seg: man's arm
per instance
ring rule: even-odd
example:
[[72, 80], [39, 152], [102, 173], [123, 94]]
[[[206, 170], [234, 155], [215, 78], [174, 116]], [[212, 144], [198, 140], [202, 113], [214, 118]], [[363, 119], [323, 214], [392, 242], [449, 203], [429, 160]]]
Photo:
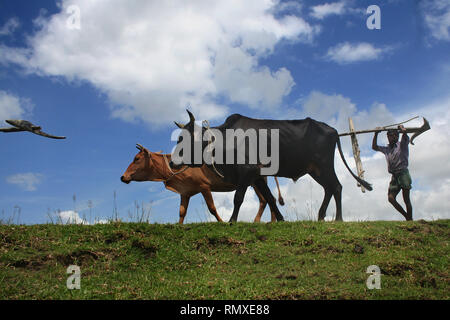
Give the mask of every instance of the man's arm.
[[398, 128], [401, 132], [402, 133], [401, 144], [403, 146], [408, 146], [410, 140], [405, 128], [403, 125], [399, 125]]
[[375, 132], [373, 139], [372, 145], [372, 149], [376, 151], [380, 151], [380, 149], [378, 145], [377, 144], [377, 140], [379, 132], [377, 132], [379, 131]]

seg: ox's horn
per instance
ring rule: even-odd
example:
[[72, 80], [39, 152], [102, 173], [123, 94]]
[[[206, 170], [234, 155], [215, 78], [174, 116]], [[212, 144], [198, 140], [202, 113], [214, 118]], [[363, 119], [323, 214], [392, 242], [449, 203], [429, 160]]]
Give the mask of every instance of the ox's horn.
[[174, 120], [175, 125], [181, 129], [183, 129], [185, 125], [179, 123], [175, 121]]
[[136, 148], [141, 151], [145, 148], [140, 144], [136, 144]]
[[195, 122], [195, 118], [193, 114], [188, 110], [186, 110], [188, 113], [190, 118], [190, 122], [194, 123]]

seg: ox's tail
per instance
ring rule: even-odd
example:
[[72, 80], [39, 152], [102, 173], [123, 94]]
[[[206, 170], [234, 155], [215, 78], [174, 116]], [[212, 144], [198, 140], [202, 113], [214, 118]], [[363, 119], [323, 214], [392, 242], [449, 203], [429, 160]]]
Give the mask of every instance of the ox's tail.
[[337, 138], [337, 143], [340, 155], [341, 155], [341, 159], [342, 159], [346, 167], [353, 177], [365, 188], [370, 191], [373, 190], [373, 189], [370, 183], [367, 182], [356, 175], [354, 174], [348, 165], [346, 161], [342, 150], [339, 135]]

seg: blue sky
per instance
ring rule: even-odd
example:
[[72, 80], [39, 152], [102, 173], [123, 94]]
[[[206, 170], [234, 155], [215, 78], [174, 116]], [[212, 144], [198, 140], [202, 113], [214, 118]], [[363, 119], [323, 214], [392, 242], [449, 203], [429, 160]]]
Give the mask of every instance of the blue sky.
[[[135, 144], [139, 142], [151, 150], [169, 152], [173, 146], [170, 136], [175, 128], [172, 121], [187, 121], [185, 109], [188, 104], [198, 119], [209, 119], [212, 125], [219, 124], [231, 113], [240, 113], [252, 117], [281, 119], [311, 117], [328, 123], [342, 132], [347, 130], [347, 117], [352, 116], [357, 128], [364, 129], [397, 122], [416, 115], [424, 116], [431, 122], [433, 130], [417, 140], [417, 145], [411, 148], [411, 171], [414, 183], [412, 198], [416, 218], [449, 218], [450, 168], [445, 157], [450, 155], [448, 144], [450, 58], [450, 5], [449, 1], [265, 1], [218, 1], [213, 5], [207, 1], [181, 2], [176, 6], [150, 1], [113, 1], [105, 3], [88, 1], [16, 1], [0, 2], [0, 121], [11, 118], [26, 119], [40, 125], [48, 133], [67, 136], [67, 140], [51, 140], [27, 133], [0, 133], [0, 219], [9, 219], [20, 206], [20, 223], [43, 223], [49, 221], [48, 213], [77, 211], [79, 215], [107, 219], [113, 215], [115, 192], [118, 212], [125, 221], [135, 208], [135, 201], [151, 206], [150, 221], [163, 223], [178, 221], [179, 197], [156, 182], [122, 184], [119, 179], [136, 153]], [[401, 219], [386, 202], [386, 187], [389, 180], [384, 159], [370, 150], [371, 136], [366, 135], [360, 139], [368, 180], [374, 184], [374, 192], [362, 195], [336, 158], [338, 177], [344, 185], [344, 220]], [[323, 190], [305, 177], [295, 184], [283, 178], [281, 182], [285, 198], [292, 200], [281, 212], [293, 220], [321, 202]], [[186, 222], [211, 220], [198, 194], [191, 201]], [[381, 30], [369, 30], [366, 25], [368, 5], [377, 4], [381, 11]], [[233, 193], [214, 195], [219, 214], [226, 218], [231, 213]], [[257, 210], [256, 196], [248, 193], [240, 218], [250, 221]], [[344, 147], [348, 162], [352, 164], [350, 144], [345, 140]], [[79, 9], [79, 29], [76, 24], [71, 6]], [[361, 215], [355, 202], [372, 209]], [[329, 219], [334, 216], [334, 208], [331, 204], [328, 210]]]

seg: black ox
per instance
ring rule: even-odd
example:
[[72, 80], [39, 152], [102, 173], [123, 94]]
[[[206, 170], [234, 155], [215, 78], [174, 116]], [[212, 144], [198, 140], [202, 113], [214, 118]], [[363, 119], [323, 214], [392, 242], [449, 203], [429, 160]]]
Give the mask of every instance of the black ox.
[[[270, 129], [279, 129], [279, 169], [275, 176], [290, 178], [295, 181], [307, 173], [324, 188], [324, 198], [318, 213], [318, 219], [323, 220], [326, 215], [326, 210], [333, 195], [336, 203], [336, 221], [342, 221], [342, 207], [341, 203], [342, 187], [336, 175], [334, 167], [334, 159], [336, 143], [344, 164], [354, 178], [368, 190], [372, 190], [371, 185], [354, 174], [349, 167], [344, 157], [337, 131], [325, 123], [308, 118], [299, 120], [269, 120], [253, 119], [237, 114], [230, 115], [223, 124], [217, 127], [205, 128], [199, 128], [192, 113], [187, 111], [191, 120], [185, 125], [176, 123], [179, 127], [188, 131], [191, 138], [191, 146], [193, 151], [195, 142], [193, 133], [199, 131], [203, 134], [210, 129], [215, 129], [220, 131], [226, 140], [226, 129], [242, 130], [253, 129], [267, 129], [268, 133], [267, 143], [270, 147]], [[275, 214], [278, 221], [284, 220], [276, 205], [276, 202], [261, 174], [261, 163], [258, 156], [258, 164], [251, 164], [247, 161], [243, 164], [227, 164], [213, 163], [208, 166], [225, 180], [237, 186], [234, 198], [234, 209], [229, 222], [237, 221], [238, 213], [248, 187], [253, 184], [257, 186]], [[194, 151], [190, 162], [185, 161], [181, 164], [170, 163], [173, 168], [180, 168], [182, 164], [194, 167], [201, 166], [204, 162], [195, 164], [194, 157]], [[201, 142], [202, 153], [208, 146], [212, 139], [206, 139]], [[248, 140], [245, 149], [248, 153]], [[181, 135], [177, 143], [182, 141]], [[235, 158], [237, 154], [237, 150], [234, 150]], [[248, 154], [246, 154], [246, 160], [248, 160]]]

